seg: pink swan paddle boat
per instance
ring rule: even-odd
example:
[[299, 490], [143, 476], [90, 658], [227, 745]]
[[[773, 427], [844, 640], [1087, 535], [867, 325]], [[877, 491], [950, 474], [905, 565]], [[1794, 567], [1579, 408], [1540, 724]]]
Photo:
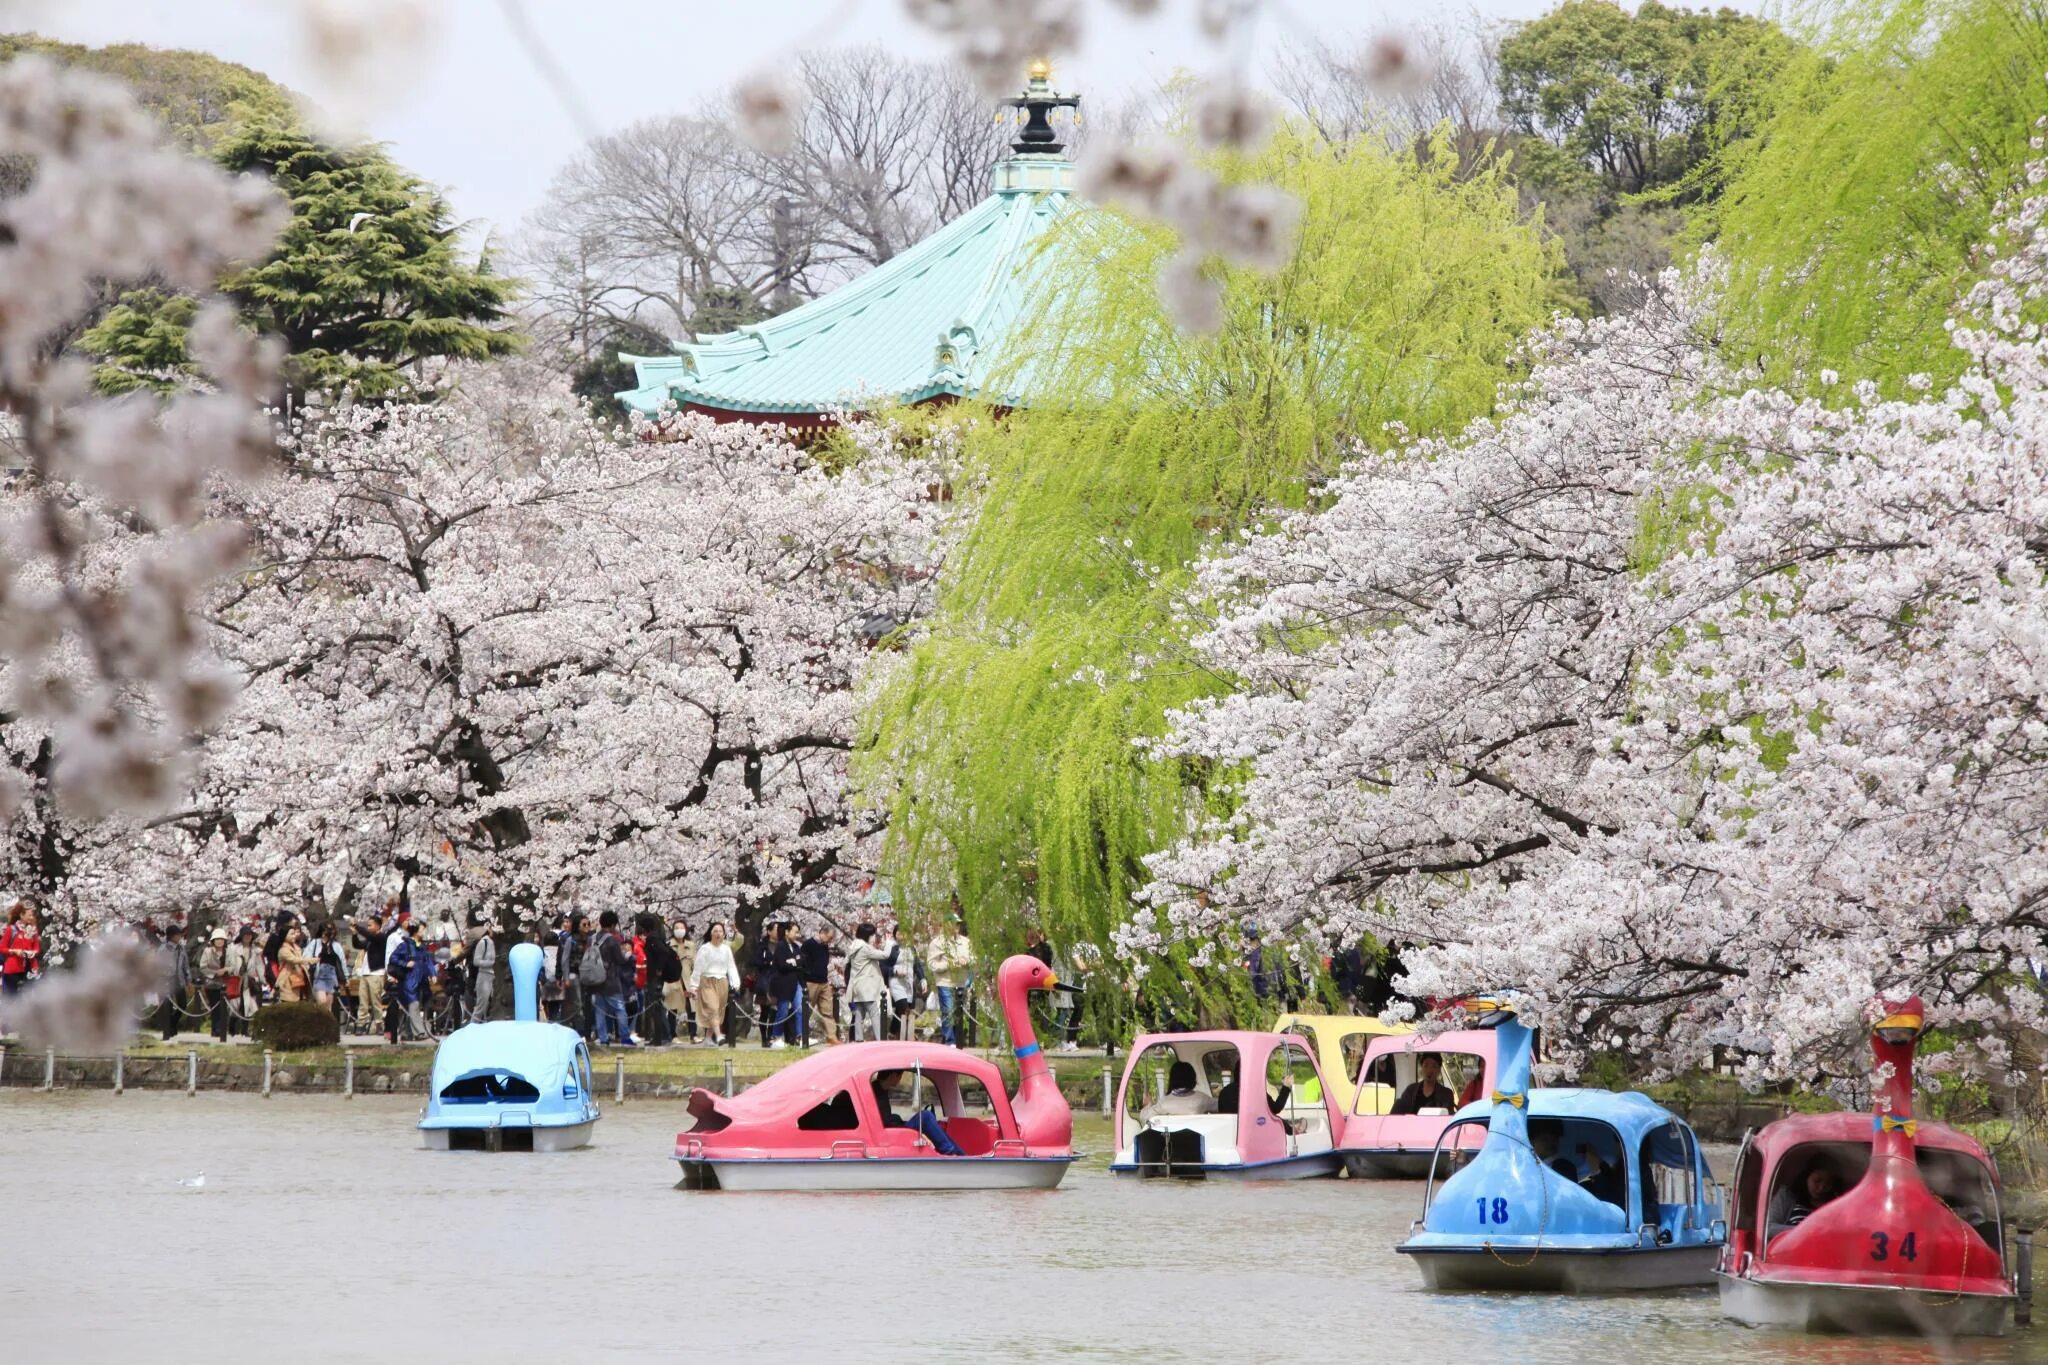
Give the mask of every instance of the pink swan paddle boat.
[[[1491, 1028], [1446, 1031], [1429, 1038], [1415, 1033], [1372, 1037], [1362, 1060], [1351, 1111], [1344, 1121], [1337, 1149], [1345, 1170], [1353, 1178], [1419, 1178], [1428, 1174], [1439, 1141], [1460, 1105], [1491, 1095], [1497, 1079], [1498, 1037]], [[1419, 1078], [1423, 1059], [1435, 1056], [1455, 1100], [1447, 1105], [1430, 1105], [1401, 1114], [1399, 1100]], [[1454, 1136], [1456, 1146], [1475, 1149], [1483, 1140], [1484, 1129], [1466, 1124]]]
[[[1292, 1033], [1238, 1031], [1141, 1034], [1132, 1043], [1119, 1092], [1113, 1174], [1149, 1178], [1280, 1180], [1332, 1176], [1341, 1165], [1332, 1139], [1343, 1119], [1305, 1039]], [[1145, 1098], [1147, 1075], [1153, 1079], [1151, 1104]]]
[[686, 1099], [693, 1125], [678, 1135], [674, 1153], [686, 1188], [738, 1190], [901, 1190], [1046, 1189], [1056, 1186], [1073, 1160], [1072, 1113], [1034, 1036], [1026, 993], [1055, 987], [1055, 975], [1035, 958], [1015, 954], [998, 968], [995, 987], [1019, 1065], [1019, 1088], [1011, 1097], [995, 1064], [958, 1048], [932, 1043], [865, 1042], [840, 1045], [795, 1063], [734, 1097], [696, 1087]]

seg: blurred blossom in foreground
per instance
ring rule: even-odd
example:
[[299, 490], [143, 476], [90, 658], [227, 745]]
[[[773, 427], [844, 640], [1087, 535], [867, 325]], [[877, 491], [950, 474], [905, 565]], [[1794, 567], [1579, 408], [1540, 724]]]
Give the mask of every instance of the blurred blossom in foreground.
[[118, 1051], [134, 1033], [140, 1002], [166, 985], [170, 965], [165, 951], [124, 933], [93, 941], [82, 954], [77, 969], [47, 973], [31, 987], [8, 999], [0, 1029], [20, 1035], [27, 1043], [78, 1055]]
[[1178, 327], [1190, 333], [1210, 334], [1219, 330], [1222, 324], [1222, 286], [1203, 273], [1203, 258], [1199, 253], [1183, 250], [1168, 258], [1160, 270], [1158, 284], [1161, 301]]
[[1206, 148], [1254, 151], [1265, 144], [1272, 132], [1273, 116], [1270, 103], [1235, 80], [1208, 82], [1196, 93], [1192, 107], [1193, 123], [1197, 141]]
[[783, 73], [759, 71], [743, 79], [734, 90], [733, 97], [737, 128], [742, 139], [754, 152], [766, 157], [777, 157], [787, 154], [793, 147], [800, 131], [808, 97], [805, 89], [799, 81]]
[[1414, 94], [1427, 84], [1432, 74], [1429, 60], [1417, 45], [1398, 33], [1386, 32], [1377, 35], [1368, 43], [1361, 72], [1369, 88], [1384, 99]]
[[[1020, 72], [1034, 60], [1057, 58], [1080, 47], [1080, 5], [1074, 0], [905, 0], [905, 9], [913, 20], [952, 40], [954, 58], [988, 99], [1010, 95]], [[1125, 7], [1141, 13], [1152, 6], [1138, 4]]]
[[[300, 40], [318, 77], [313, 91], [321, 106], [302, 111], [313, 124], [339, 140], [355, 140], [364, 134], [356, 125], [403, 96], [416, 85], [434, 45], [441, 15], [427, 0], [298, 0]], [[326, 126], [338, 119], [341, 127]]]
[[[1203, 262], [1212, 255], [1232, 264], [1267, 271], [1279, 271], [1292, 257], [1299, 232], [1303, 206], [1290, 194], [1265, 184], [1227, 185], [1172, 143], [1149, 142], [1104, 147], [1087, 159], [1080, 169], [1080, 190], [1086, 198], [1160, 220], [1180, 234], [1184, 247], [1162, 266], [1159, 278], [1160, 300], [1179, 327], [1196, 332], [1211, 332], [1221, 326], [1221, 287], [1202, 270]], [[1219, 112], [1218, 118], [1236, 135], [1259, 134], [1256, 115], [1248, 107]]]
[[264, 181], [230, 175], [167, 145], [159, 129], [119, 84], [24, 56], [0, 68], [0, 153], [35, 168], [25, 190], [0, 204], [0, 405], [7, 427], [0, 477], [0, 706], [19, 739], [53, 754], [47, 769], [0, 784], [0, 815], [22, 802], [57, 802], [83, 816], [156, 807], [171, 795], [172, 758], [219, 716], [231, 693], [205, 655], [190, 610], [207, 585], [240, 560], [241, 533], [208, 516], [212, 480], [263, 470], [274, 446], [263, 404], [273, 387], [277, 352], [235, 326], [225, 304], [202, 303], [190, 336], [209, 383], [165, 398], [145, 390], [110, 399], [94, 395], [90, 366], [58, 349], [110, 287], [144, 283], [205, 295], [228, 264], [263, 256], [287, 216], [283, 200]]

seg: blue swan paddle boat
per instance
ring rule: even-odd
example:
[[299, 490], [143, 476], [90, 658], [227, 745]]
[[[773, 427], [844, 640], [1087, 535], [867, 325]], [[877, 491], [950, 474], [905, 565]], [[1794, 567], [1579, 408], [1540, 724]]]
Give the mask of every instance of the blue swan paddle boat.
[[436, 1053], [428, 1100], [418, 1125], [425, 1148], [436, 1149], [559, 1151], [586, 1146], [600, 1113], [592, 1094], [589, 1057], [582, 1038], [572, 1029], [538, 1019], [538, 982], [544, 957], [538, 945], [514, 945], [508, 956], [514, 996], [514, 1020], [468, 1024], [445, 1037]]
[[[1690, 1127], [1642, 1093], [1530, 1088], [1533, 1033], [1514, 1016], [1509, 998], [1471, 1002], [1498, 1030], [1500, 1088], [1489, 1098], [1464, 1106], [1445, 1129], [1433, 1158], [1423, 1217], [1398, 1250], [1414, 1259], [1429, 1289], [1605, 1292], [1709, 1285], [1727, 1232], [1718, 1189]], [[1474, 1125], [1486, 1131], [1475, 1155], [1469, 1142]]]

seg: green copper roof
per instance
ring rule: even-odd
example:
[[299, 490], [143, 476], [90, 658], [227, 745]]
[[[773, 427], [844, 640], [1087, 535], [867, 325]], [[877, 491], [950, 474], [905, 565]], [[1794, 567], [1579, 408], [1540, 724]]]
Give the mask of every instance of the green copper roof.
[[1003, 350], [1029, 295], [1034, 243], [1073, 204], [1071, 163], [1051, 157], [1020, 155], [996, 165], [993, 194], [927, 239], [839, 289], [777, 317], [684, 346], [675, 356], [623, 356], [635, 366], [637, 386], [617, 395], [624, 404], [651, 415], [665, 402], [740, 412], [805, 415], [894, 402], [916, 403], [942, 395], [1013, 401], [1015, 396], [984, 392], [981, 385], [1004, 362]]

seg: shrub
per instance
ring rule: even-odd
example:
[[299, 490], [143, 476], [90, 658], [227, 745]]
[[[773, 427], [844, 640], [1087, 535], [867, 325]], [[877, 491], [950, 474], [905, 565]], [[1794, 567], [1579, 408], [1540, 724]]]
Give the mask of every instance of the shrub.
[[251, 1019], [250, 1032], [255, 1041], [279, 1050], [292, 1050], [338, 1045], [340, 1038], [339, 1022], [328, 1007], [311, 1002], [279, 1002], [260, 1008]]

